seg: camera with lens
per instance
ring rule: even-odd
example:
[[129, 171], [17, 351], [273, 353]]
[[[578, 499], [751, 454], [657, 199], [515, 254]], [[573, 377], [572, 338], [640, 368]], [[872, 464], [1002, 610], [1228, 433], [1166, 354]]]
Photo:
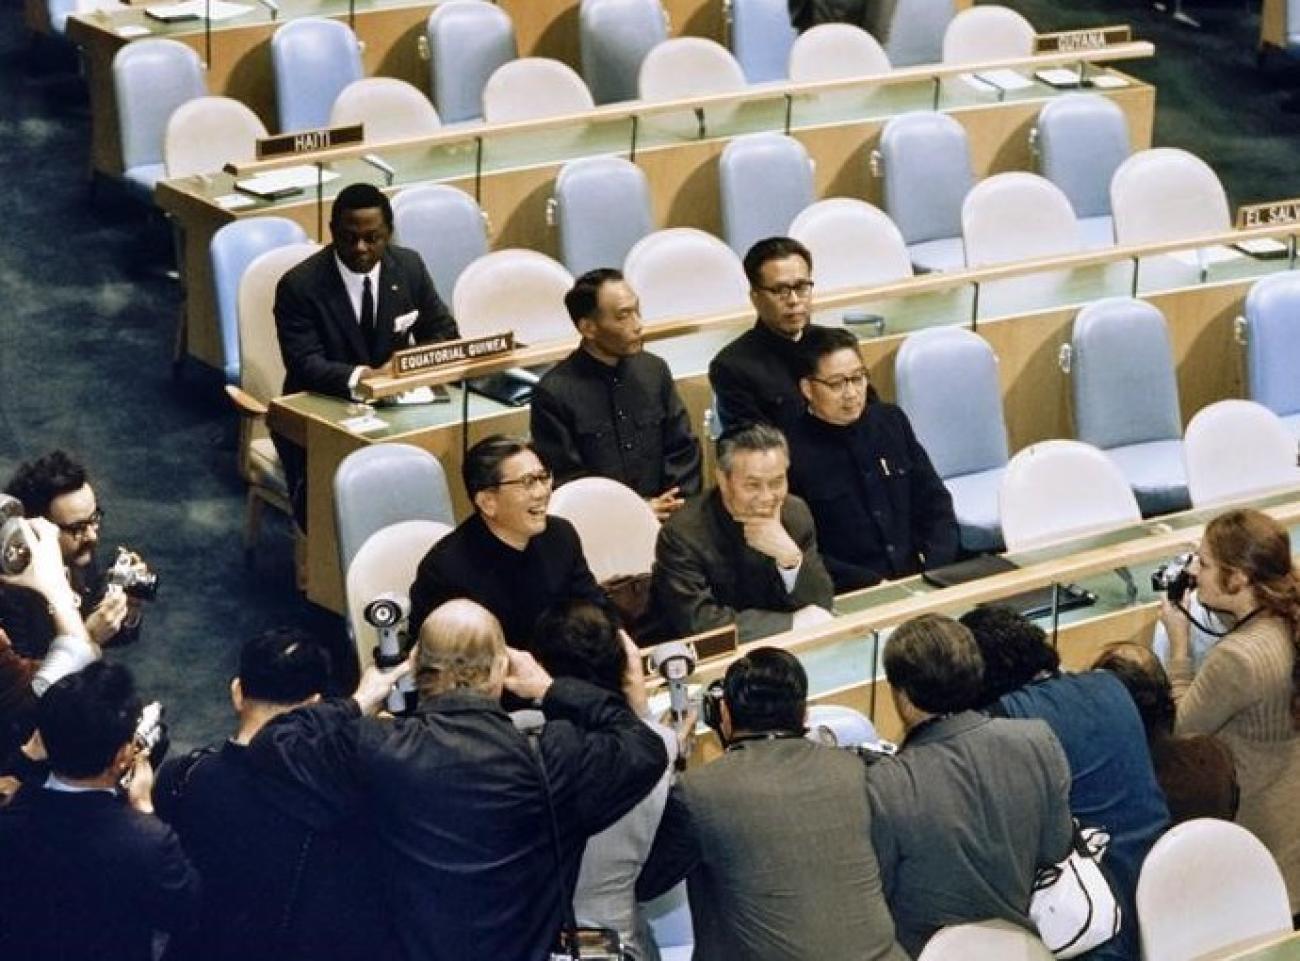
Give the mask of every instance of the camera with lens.
[[107, 570], [105, 576], [106, 583], [120, 587], [127, 596], [141, 600], [152, 601], [156, 599], [159, 583], [159, 575], [151, 571], [145, 561], [136, 553], [125, 547], [119, 546], [113, 563]]
[[22, 521], [24, 514], [22, 503], [12, 496], [0, 494], [0, 572], [9, 575], [21, 574], [31, 562], [31, 547]]
[[[389, 669], [400, 664], [406, 655], [405, 633], [403, 629], [410, 612], [410, 603], [406, 596], [393, 592], [385, 592], [375, 597], [363, 607], [363, 618], [377, 633], [379, 642], [373, 653], [373, 660], [376, 666], [382, 669]], [[390, 712], [397, 713], [406, 709], [406, 694], [414, 690], [414, 682], [408, 676], [402, 678], [389, 694], [387, 705]]]
[[1151, 573], [1151, 583], [1154, 591], [1165, 593], [1171, 602], [1177, 603], [1182, 599], [1189, 589], [1195, 586], [1196, 580], [1189, 570], [1192, 559], [1192, 553], [1184, 553], [1164, 563]]
[[[156, 701], [145, 705], [137, 722], [131, 742], [138, 756], [143, 755], [147, 757], [155, 771], [164, 759], [170, 746], [169, 730], [164, 720], [164, 709], [160, 702]], [[121, 787], [126, 790], [130, 785], [133, 768], [129, 768], [120, 780]]]

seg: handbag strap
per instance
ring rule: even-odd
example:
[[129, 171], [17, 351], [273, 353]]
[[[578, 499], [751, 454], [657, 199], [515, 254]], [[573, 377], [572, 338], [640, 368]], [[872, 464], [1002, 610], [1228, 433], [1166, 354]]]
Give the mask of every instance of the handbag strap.
[[573, 896], [568, 885], [564, 867], [560, 837], [549, 775], [540, 746], [539, 732], [534, 730], [527, 733], [528, 741], [541, 775], [550, 828], [554, 860], [559, 884], [558, 885], [561, 898], [564, 930], [568, 935], [568, 946], [571, 958], [575, 961], [581, 961], [577, 933], [577, 924], [572, 902]]

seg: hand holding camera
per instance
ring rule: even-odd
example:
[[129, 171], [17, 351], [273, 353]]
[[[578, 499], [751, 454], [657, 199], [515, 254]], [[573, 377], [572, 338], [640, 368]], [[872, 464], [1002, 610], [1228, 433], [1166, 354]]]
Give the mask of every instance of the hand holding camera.
[[61, 632], [80, 634], [84, 631], [78, 611], [79, 603], [67, 579], [59, 544], [57, 527], [45, 518], [23, 519], [19, 504], [17, 516], [12, 512], [17, 500], [0, 495], [0, 581], [15, 586], [30, 589], [42, 595], [54, 613], [57, 627]]
[[85, 620], [86, 628], [92, 641], [102, 646], [115, 637], [122, 627], [130, 608], [128, 597], [123, 589], [115, 585], [109, 585], [100, 603]]
[[509, 663], [504, 683], [505, 690], [528, 701], [541, 701], [554, 681], [530, 653], [507, 647], [506, 651]]

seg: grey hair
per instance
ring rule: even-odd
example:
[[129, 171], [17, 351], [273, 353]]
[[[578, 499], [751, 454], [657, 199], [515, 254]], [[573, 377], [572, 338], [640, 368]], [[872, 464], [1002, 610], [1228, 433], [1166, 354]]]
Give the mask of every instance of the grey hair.
[[752, 423], [736, 429], [726, 431], [716, 442], [716, 457], [719, 468], [725, 473], [730, 474], [735, 455], [739, 452], [762, 452], [778, 449], [789, 459], [789, 448], [784, 434], [776, 427], [763, 423]]

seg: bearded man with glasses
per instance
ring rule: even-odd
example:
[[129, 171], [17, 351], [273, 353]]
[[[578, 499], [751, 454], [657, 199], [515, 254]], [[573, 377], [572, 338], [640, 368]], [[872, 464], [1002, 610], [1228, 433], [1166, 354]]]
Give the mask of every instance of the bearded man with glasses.
[[800, 373], [799, 388], [807, 408], [788, 431], [791, 454], [789, 485], [812, 510], [822, 555], [838, 594], [953, 562], [958, 552], [958, 528], [950, 496], [901, 408], [868, 397], [870, 381], [854, 334], [842, 328], [811, 328], [799, 344]]
[[476, 602], [498, 617], [509, 646], [530, 651], [533, 630], [539, 616], [551, 606], [574, 600], [587, 600], [608, 609], [608, 601], [588, 568], [576, 530], [568, 521], [547, 514], [554, 478], [527, 440], [494, 434], [471, 447], [463, 460], [462, 476], [474, 513], [438, 543], [423, 557], [410, 591], [410, 634], [415, 637], [428, 614], [448, 600], [464, 597]]

